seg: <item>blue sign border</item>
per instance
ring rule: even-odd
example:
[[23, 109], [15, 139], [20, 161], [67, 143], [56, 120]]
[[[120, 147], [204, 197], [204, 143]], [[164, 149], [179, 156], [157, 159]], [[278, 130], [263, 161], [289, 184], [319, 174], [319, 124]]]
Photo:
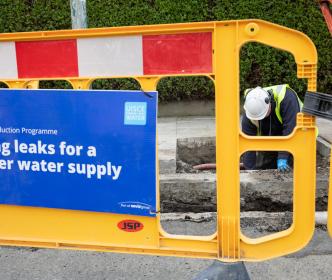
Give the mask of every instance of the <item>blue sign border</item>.
[[[141, 91], [53, 90], [20, 90], [0, 89], [0, 145], [6, 142], [11, 144], [11, 155], [0, 155], [0, 160], [13, 160], [14, 164], [11, 170], [0, 169], [0, 203], [4, 204], [78, 210], [149, 216], [155, 216], [156, 206], [156, 126], [158, 97], [157, 92], [150, 92], [146, 94]], [[70, 164], [86, 164], [85, 168], [88, 169], [87, 164], [105, 166], [109, 163], [108, 169], [109, 173], [99, 178], [92, 175], [90, 179], [86, 175], [78, 174], [78, 168], [72, 175], [67, 172], [31, 171], [31, 166], [28, 172], [19, 170], [17, 161], [34, 162], [41, 162], [43, 160], [47, 162], [64, 163], [64, 168]], [[15, 153], [14, 144], [37, 144], [38, 141], [46, 145], [54, 144], [55, 154], [45, 154]], [[60, 142], [75, 146], [83, 146], [82, 152], [80, 156], [61, 155], [59, 151]], [[56, 130], [58, 135], [42, 134], [33, 135], [32, 129]], [[125, 104], [139, 104], [131, 108], [130, 121], [126, 123]], [[89, 146], [96, 148], [96, 156], [88, 156], [86, 152]], [[115, 171], [121, 166], [120, 174], [117, 179], [112, 172], [112, 165]], [[20, 129], [20, 133], [6, 132], [5, 128], [13, 128]], [[26, 128], [26, 132], [22, 133], [22, 128]]]

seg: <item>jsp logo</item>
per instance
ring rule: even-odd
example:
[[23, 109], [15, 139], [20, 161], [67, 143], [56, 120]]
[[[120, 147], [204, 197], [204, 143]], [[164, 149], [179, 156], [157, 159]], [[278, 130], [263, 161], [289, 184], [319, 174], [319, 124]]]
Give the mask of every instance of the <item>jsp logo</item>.
[[118, 223], [118, 228], [121, 230], [128, 232], [136, 232], [141, 230], [145, 227], [144, 226], [141, 222], [134, 220], [123, 220]]

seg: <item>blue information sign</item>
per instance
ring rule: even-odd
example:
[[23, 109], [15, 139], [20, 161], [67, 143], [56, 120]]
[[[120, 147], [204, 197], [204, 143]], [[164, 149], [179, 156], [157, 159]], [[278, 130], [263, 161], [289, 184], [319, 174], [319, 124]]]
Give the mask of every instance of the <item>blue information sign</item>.
[[146, 216], [155, 216], [156, 204], [156, 125], [157, 93], [136, 91], [82, 91], [60, 90], [18, 90], [0, 89], [0, 204], [105, 212]]

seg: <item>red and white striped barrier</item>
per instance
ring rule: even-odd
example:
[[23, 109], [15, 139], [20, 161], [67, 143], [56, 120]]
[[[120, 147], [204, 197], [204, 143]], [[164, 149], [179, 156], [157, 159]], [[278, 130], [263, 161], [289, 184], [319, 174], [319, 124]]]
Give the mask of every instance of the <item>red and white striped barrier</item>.
[[103, 77], [178, 74], [203, 74], [212, 72], [212, 33], [208, 32], [194, 33], [164, 35], [124, 36], [114, 37], [84, 38], [60, 40], [27, 41], [9, 42], [0, 42], [0, 79], [50, 78], [85, 77]]

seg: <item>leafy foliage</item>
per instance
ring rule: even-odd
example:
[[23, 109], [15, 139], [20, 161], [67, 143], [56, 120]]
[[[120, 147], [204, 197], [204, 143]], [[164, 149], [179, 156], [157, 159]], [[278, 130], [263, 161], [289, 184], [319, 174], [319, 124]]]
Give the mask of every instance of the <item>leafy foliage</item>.
[[48, 30], [71, 29], [71, 24], [70, 1], [56, 0], [0, 0], [0, 33], [19, 32]]

